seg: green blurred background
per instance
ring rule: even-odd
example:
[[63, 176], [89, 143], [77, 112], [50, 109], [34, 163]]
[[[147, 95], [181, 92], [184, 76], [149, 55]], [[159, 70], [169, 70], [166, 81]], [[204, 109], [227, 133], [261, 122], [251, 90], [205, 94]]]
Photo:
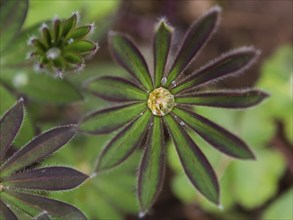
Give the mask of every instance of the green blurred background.
[[[293, 192], [292, 183], [293, 179], [292, 134], [293, 94], [292, 9], [292, 0], [235, 1], [229, 0], [158, 1], [136, 0], [83, 0], [60, 1], [54, 0], [32, 1], [30, 3], [29, 11], [20, 36], [1, 55], [0, 113], [3, 114], [20, 96], [24, 96], [26, 104], [26, 119], [15, 145], [21, 146], [36, 134], [51, 127], [62, 124], [75, 123], [88, 111], [112, 105], [81, 91], [82, 82], [92, 76], [111, 75], [125, 75], [125, 71], [112, 62], [107, 46], [107, 30], [125, 31], [137, 41], [148, 62], [152, 63], [151, 44], [153, 26], [159, 17], [166, 16], [171, 24], [176, 27], [174, 41], [179, 41], [190, 24], [211, 6], [218, 4], [223, 7], [222, 21], [217, 32], [207, 45], [190, 70], [201, 66], [207, 61], [230, 49], [245, 45], [253, 45], [262, 50], [261, 58], [254, 66], [239, 77], [221, 81], [217, 86], [223, 88], [245, 88], [255, 86], [270, 93], [271, 97], [261, 105], [244, 111], [236, 111], [199, 107], [195, 110], [237, 134], [249, 144], [257, 156], [257, 161], [243, 161], [233, 160], [217, 152], [196, 135], [192, 136], [208, 157], [216, 171], [220, 181], [222, 207], [215, 207], [202, 197], [191, 185], [183, 173], [173, 146], [170, 142], [167, 147], [169, 152], [166, 180], [161, 195], [146, 219], [239, 220], [289, 220], [293, 219]], [[99, 42], [100, 48], [96, 56], [89, 61], [84, 72], [68, 77], [64, 81], [45, 75], [39, 75], [33, 72], [31, 63], [24, 58], [28, 49], [25, 42], [30, 35], [37, 34], [39, 24], [56, 16], [63, 18], [69, 17], [73, 11], [80, 11], [82, 24], [95, 22], [96, 28], [92, 38]], [[139, 151], [120, 167], [91, 179], [75, 190], [50, 196], [70, 202], [85, 212], [89, 219], [137, 219], [138, 205], [135, 197], [136, 183], [136, 168], [141, 155]], [[95, 164], [95, 160], [100, 151], [114, 134], [109, 135], [91, 136], [79, 135], [45, 163], [50, 164], [63, 164], [72, 166], [88, 174], [92, 174]]]

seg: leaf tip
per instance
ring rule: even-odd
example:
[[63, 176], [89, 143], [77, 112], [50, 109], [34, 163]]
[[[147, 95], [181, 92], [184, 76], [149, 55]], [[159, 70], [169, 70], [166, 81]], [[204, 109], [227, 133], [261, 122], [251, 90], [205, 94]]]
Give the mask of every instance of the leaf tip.
[[170, 32], [173, 32], [174, 31], [174, 27], [171, 25], [170, 24], [165, 16], [162, 16], [161, 18], [160, 16], [157, 22], [154, 27], [155, 32], [157, 32], [162, 26]]

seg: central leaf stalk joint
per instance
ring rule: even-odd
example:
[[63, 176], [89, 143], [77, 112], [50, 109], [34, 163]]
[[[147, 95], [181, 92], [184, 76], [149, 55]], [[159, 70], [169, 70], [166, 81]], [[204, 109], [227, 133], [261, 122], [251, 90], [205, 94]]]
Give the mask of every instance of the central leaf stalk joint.
[[174, 96], [166, 89], [162, 87], [159, 87], [151, 92], [148, 99], [148, 106], [154, 115], [161, 116], [163, 116], [167, 114], [172, 110], [175, 105], [175, 103]]

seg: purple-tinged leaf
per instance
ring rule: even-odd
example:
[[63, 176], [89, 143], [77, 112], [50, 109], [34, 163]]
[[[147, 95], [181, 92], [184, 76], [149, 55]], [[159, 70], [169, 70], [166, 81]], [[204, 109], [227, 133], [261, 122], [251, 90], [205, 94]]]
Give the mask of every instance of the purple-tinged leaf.
[[120, 102], [125, 101], [143, 101], [147, 100], [149, 94], [145, 92], [140, 88], [133, 83], [129, 81], [119, 77], [104, 76], [106, 77], [94, 78], [89, 80], [84, 83], [84, 86], [86, 90], [90, 92], [94, 95], [105, 100], [112, 101]]
[[154, 83], [156, 88], [160, 87], [161, 83], [164, 73], [167, 60], [169, 52], [171, 41], [173, 30], [173, 28], [167, 24], [166, 20], [164, 18], [159, 21], [157, 25], [156, 25], [154, 38], [153, 43], [154, 63]]
[[20, 99], [11, 109], [6, 112], [4, 116], [0, 119], [0, 161], [3, 159], [7, 151], [11, 145], [13, 140], [15, 137], [21, 125], [23, 118], [23, 99]]
[[267, 93], [257, 90], [228, 90], [226, 91], [221, 91], [205, 92], [189, 94], [185, 94], [176, 96], [176, 103], [186, 105], [208, 106], [212, 107], [233, 108], [245, 108], [253, 106], [258, 104], [268, 97]]
[[164, 117], [169, 133], [176, 147], [177, 152], [185, 172], [191, 182], [207, 199], [214, 203], [218, 205], [219, 203], [219, 185], [214, 171], [212, 167], [204, 155], [198, 147], [193, 141], [185, 130], [174, 118], [174, 117], [169, 114]]
[[84, 133], [93, 134], [104, 134], [109, 133], [125, 125], [130, 121], [139, 115], [147, 108], [146, 103], [134, 103], [118, 106], [112, 107], [96, 111], [89, 114], [83, 118], [79, 124], [79, 131]]
[[7, 220], [18, 220], [17, 216], [13, 213], [13, 211], [9, 208], [7, 204], [5, 204], [0, 198], [0, 219]]
[[13, 174], [7, 178], [4, 178], [2, 182], [7, 186], [17, 188], [29, 189], [48, 190], [65, 190], [74, 188], [78, 186], [88, 178], [88, 176], [78, 171], [71, 168], [65, 167], [48, 167], [44, 168], [30, 170], [25, 172], [21, 172]]
[[165, 171], [165, 156], [166, 156], [164, 140], [164, 135], [162, 127], [161, 117], [154, 116], [153, 119], [153, 125], [152, 125], [147, 139], [147, 143], [145, 147], [144, 154], [140, 166], [138, 176], [138, 186], [137, 193], [139, 201], [140, 208], [141, 214], [147, 213], [149, 209], [155, 201], [158, 195], [162, 188], [164, 179]]
[[72, 125], [62, 126], [50, 130], [38, 136], [31, 141], [25, 146], [16, 152], [13, 156], [3, 163], [3, 164], [0, 168], [0, 177], [4, 177], [11, 173], [41, 160], [48, 156], [60, 148], [70, 140], [75, 134], [76, 126]]
[[34, 208], [37, 208], [46, 212], [49, 216], [63, 218], [61, 219], [68, 220], [86, 220], [86, 218], [84, 214], [78, 209], [73, 206], [63, 202], [57, 200], [46, 198], [41, 196], [24, 193], [7, 190], [6, 193], [18, 200]]
[[177, 54], [174, 62], [167, 76], [166, 88], [186, 69], [189, 64], [193, 61], [200, 50], [206, 43], [208, 41], [215, 30], [217, 25], [219, 21], [219, 13], [221, 12], [221, 8], [217, 6], [212, 8], [205, 14], [193, 23], [190, 27], [185, 36], [180, 49]]
[[[25, 20], [27, 13], [29, 5], [29, 4], [28, 0], [16, 1], [10, 1], [6, 0], [8, 1], [1, 1], [0, 10], [0, 22], [1, 26], [0, 31], [0, 52], [4, 51], [13, 38], [14, 38], [21, 28]], [[1, 55], [2, 57], [2, 52]]]
[[146, 63], [142, 55], [133, 42], [126, 36], [120, 33], [115, 32], [111, 31], [109, 35], [109, 40], [110, 50], [113, 56], [118, 63], [122, 66], [134, 77], [149, 91], [153, 90], [153, 86], [150, 74]]
[[218, 125], [207, 119], [195, 113], [188, 111], [190, 110], [182, 109], [177, 107], [173, 109], [173, 113], [175, 114], [185, 123], [193, 130], [201, 136], [205, 140], [218, 150], [230, 156], [242, 159], [253, 159], [255, 158], [253, 154], [246, 144], [239, 138]]
[[189, 90], [193, 90], [199, 86], [205, 85], [227, 77], [234, 76], [243, 72], [251, 66], [256, 60], [260, 53], [261, 52], [252, 47], [244, 47], [235, 49], [222, 55], [216, 59], [210, 62], [198, 70], [193, 73], [189, 75], [184, 79], [178, 82], [176, 87], [171, 87], [171, 91], [174, 95], [180, 92], [185, 92]]
[[127, 159], [140, 145], [144, 145], [144, 143], [141, 143], [143, 139], [148, 128], [148, 125], [151, 118], [151, 112], [147, 110], [142, 115], [138, 117], [115, 136], [105, 148], [104, 148], [99, 157], [96, 169], [97, 172], [109, 169], [114, 167], [118, 165]]

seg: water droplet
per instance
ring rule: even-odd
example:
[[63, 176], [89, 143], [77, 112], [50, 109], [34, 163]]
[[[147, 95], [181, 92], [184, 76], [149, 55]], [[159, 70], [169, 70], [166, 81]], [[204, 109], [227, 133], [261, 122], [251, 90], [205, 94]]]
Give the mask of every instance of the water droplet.
[[222, 204], [219, 204], [218, 207], [221, 211], [225, 209], [224, 208]]
[[91, 174], [90, 177], [91, 178], [93, 178], [97, 176], [97, 173], [95, 172]]
[[60, 56], [61, 52], [59, 48], [54, 47], [50, 49], [46, 52], [46, 54], [47, 58], [52, 60], [56, 59]]
[[141, 112], [140, 115], [141, 117], [143, 114], [143, 112]]
[[56, 77], [58, 77], [62, 79], [63, 77], [63, 72], [62, 71], [58, 69], [57, 71], [56, 69]]
[[74, 40], [75, 39], [71, 38], [68, 40], [68, 44], [70, 44], [74, 42]]
[[140, 219], [144, 217], [146, 213], [144, 212], [139, 212], [139, 215], [138, 215]]
[[182, 121], [180, 121], [180, 125], [183, 126], [186, 124]]
[[177, 85], [175, 81], [172, 81], [173, 88], [174, 87]]
[[167, 80], [166, 76], [165, 78], [164, 76], [161, 80], [161, 84], [164, 86], [166, 84]]
[[28, 81], [29, 82], [27, 74], [25, 72], [21, 72], [17, 74], [16, 74], [14, 78], [13, 79], [13, 84], [16, 88], [20, 88], [25, 86], [28, 85]]

